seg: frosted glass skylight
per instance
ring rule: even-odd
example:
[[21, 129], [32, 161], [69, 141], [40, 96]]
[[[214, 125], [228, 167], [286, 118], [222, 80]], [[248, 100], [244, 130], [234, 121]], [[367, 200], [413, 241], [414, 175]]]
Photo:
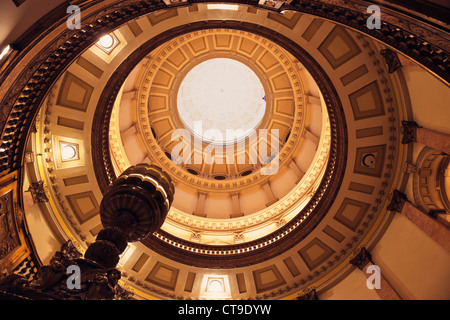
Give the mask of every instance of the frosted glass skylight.
[[254, 71], [239, 61], [227, 58], [214, 58], [200, 63], [187, 73], [180, 86], [177, 96], [177, 107], [180, 118], [186, 127], [195, 137], [208, 143], [227, 144], [238, 142], [252, 134], [262, 121], [266, 108], [266, 100], [264, 88]]

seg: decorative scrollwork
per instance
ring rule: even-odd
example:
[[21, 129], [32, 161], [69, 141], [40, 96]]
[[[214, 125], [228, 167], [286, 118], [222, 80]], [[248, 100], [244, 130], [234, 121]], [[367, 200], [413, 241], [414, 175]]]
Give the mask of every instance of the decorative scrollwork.
[[[113, 183], [100, 204], [100, 212], [105, 229], [100, 230], [95, 241], [87, 249], [83, 257], [72, 241], [68, 241], [61, 246], [60, 250], [55, 253], [49, 264], [40, 268], [36, 279], [31, 281], [24, 276], [15, 274], [11, 274], [0, 281], [0, 294], [12, 299], [67, 300], [94, 300], [129, 299], [133, 293], [118, 285], [121, 276], [121, 272], [116, 267], [122, 254], [127, 247], [129, 241], [137, 241], [160, 228], [173, 201], [174, 187], [168, 175], [161, 171], [158, 167], [146, 164], [142, 164], [129, 168]], [[37, 183], [34, 188], [42, 188], [42, 183]], [[70, 282], [76, 279], [77, 285]], [[70, 269], [75, 272], [73, 278]], [[7, 206], [1, 205], [2, 210]]]
[[412, 121], [402, 121], [402, 122], [403, 133], [402, 144], [406, 144], [414, 142], [417, 142], [417, 128], [421, 128], [420, 127], [416, 122]]
[[350, 261], [351, 264], [357, 267], [361, 270], [367, 265], [367, 263], [371, 262], [371, 255], [369, 251], [364, 247], [362, 247], [358, 254], [352, 259]]
[[43, 181], [37, 181], [39, 182], [31, 183], [28, 190], [31, 194], [34, 203], [44, 202], [48, 202], [49, 200], [48, 198], [45, 190]]
[[393, 73], [398, 69], [402, 67], [402, 65], [400, 61], [396, 52], [392, 50], [388, 49], [385, 49], [380, 51], [381, 54], [384, 58], [388, 66], [389, 72], [389, 73]]
[[404, 203], [408, 200], [406, 195], [397, 190], [394, 190], [392, 198], [388, 206], [387, 205], [387, 210], [396, 212], [400, 213], [402, 210]]

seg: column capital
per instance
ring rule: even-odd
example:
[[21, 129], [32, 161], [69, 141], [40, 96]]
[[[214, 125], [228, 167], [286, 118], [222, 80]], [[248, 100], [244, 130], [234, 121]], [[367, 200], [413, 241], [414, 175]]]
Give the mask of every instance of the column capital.
[[395, 189], [393, 192], [392, 198], [388, 206], [387, 205], [387, 210], [392, 211], [394, 211], [400, 213], [402, 210], [403, 206], [406, 201], [408, 201], [407, 196], [403, 193]]
[[389, 73], [393, 73], [394, 72], [398, 69], [402, 67], [402, 65], [400, 61], [396, 52], [390, 49], [385, 49], [380, 51], [381, 54], [384, 58], [387, 64], [389, 69]]
[[351, 264], [357, 267], [361, 270], [363, 270], [366, 265], [370, 262], [372, 262], [370, 252], [364, 247], [362, 247], [358, 254], [352, 259], [350, 261]]
[[407, 144], [413, 142], [417, 142], [417, 128], [421, 128], [420, 127], [415, 121], [405, 121], [405, 119], [402, 123], [403, 133], [402, 144]]
[[313, 289], [307, 292], [302, 295], [297, 296], [295, 299], [296, 300], [319, 300], [315, 289]]
[[43, 181], [39, 181], [37, 182], [31, 183], [28, 190], [31, 194], [34, 203], [43, 202], [48, 202], [49, 200], [46, 194], [46, 192], [44, 186]]

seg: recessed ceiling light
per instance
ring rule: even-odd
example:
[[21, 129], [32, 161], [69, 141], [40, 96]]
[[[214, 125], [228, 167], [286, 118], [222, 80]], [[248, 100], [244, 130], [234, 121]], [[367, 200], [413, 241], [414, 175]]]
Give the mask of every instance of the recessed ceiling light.
[[211, 10], [217, 9], [222, 10], [230, 10], [237, 11], [239, 7], [237, 6], [239, 5], [223, 4], [207, 4], [207, 8]]
[[111, 33], [103, 36], [96, 42], [97, 46], [105, 52], [109, 54], [119, 43], [118, 39], [115, 37], [113, 33]]
[[114, 39], [110, 34], [106, 35], [101, 38], [100, 39], [98, 43], [103, 47], [107, 49], [111, 48], [114, 44]]
[[11, 49], [10, 45], [7, 45], [0, 54], [0, 60], [9, 53], [10, 49]]
[[78, 160], [79, 158], [78, 145], [76, 144], [72, 144], [64, 142], [60, 142], [61, 160], [63, 161], [67, 161]]

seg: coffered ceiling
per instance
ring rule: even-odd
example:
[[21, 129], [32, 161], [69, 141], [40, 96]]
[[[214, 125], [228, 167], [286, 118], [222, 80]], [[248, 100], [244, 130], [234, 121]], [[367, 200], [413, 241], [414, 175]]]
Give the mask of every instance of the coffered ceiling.
[[[315, 289], [329, 288], [350, 274], [350, 261], [361, 248], [376, 245], [392, 218], [386, 209], [393, 189], [404, 184], [405, 161], [412, 152], [399, 142], [401, 120], [407, 118], [411, 106], [404, 79], [391, 74], [380, 51], [390, 46], [333, 20], [294, 10], [273, 11], [266, 8], [237, 3], [218, 8], [205, 3], [168, 6], [162, 2], [148, 12], [104, 28], [68, 62], [60, 73], [56, 73], [40, 103], [34, 120], [36, 131], [30, 133], [24, 152], [31, 160], [27, 162], [24, 189], [32, 182], [43, 181], [49, 201], [39, 207], [39, 215], [46, 223], [32, 222], [33, 227], [46, 224], [46, 233], [35, 243], [43, 261], [47, 262], [59, 242], [70, 240], [83, 253], [102, 228], [98, 209], [107, 185], [129, 166], [144, 162], [157, 164], [172, 177], [176, 190], [173, 205], [161, 230], [139, 242], [130, 243], [118, 264], [122, 274], [121, 285], [141, 299], [290, 299]], [[249, 139], [241, 154], [236, 148], [231, 155], [234, 161], [226, 161], [229, 155], [215, 156], [216, 163], [177, 163], [172, 156], [180, 142], [172, 137], [179, 129], [188, 128], [190, 159], [209, 146], [205, 140], [199, 144], [179, 110], [180, 88], [189, 73], [204, 62], [229, 58], [249, 69], [264, 91], [264, 111], [251, 128], [279, 131], [276, 140], [266, 137], [267, 150], [275, 150], [274, 155], [258, 154], [257, 161], [251, 162], [251, 151], [262, 144]], [[56, 42], [42, 38], [33, 50], [67, 45], [82, 35], [75, 33], [74, 38], [54, 36]], [[98, 12], [91, 25], [107, 20], [98, 9], [102, 5], [94, 1], [85, 7], [87, 13]], [[109, 14], [118, 17], [127, 14], [125, 6], [107, 1]], [[195, 101], [191, 91], [184, 96], [186, 105]], [[431, 154], [423, 154], [423, 165], [434, 159]], [[243, 111], [241, 119], [254, 117], [252, 113]], [[263, 173], [274, 163], [277, 170]], [[58, 57], [72, 57], [63, 50]], [[441, 82], [443, 73], [436, 71], [435, 75]], [[61, 25], [52, 32], [64, 32]]]

